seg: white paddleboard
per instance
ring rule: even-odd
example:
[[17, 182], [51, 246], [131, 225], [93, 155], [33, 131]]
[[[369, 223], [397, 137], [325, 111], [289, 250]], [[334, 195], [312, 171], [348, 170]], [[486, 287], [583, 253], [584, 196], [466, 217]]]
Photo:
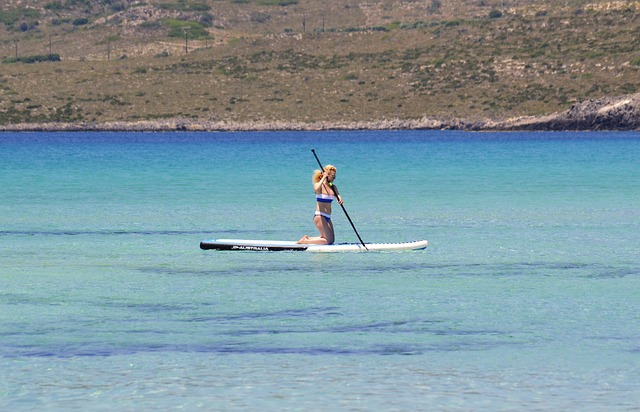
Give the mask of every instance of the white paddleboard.
[[200, 242], [200, 248], [206, 250], [224, 250], [247, 251], [296, 251], [319, 252], [341, 252], [364, 251], [417, 250], [424, 249], [428, 246], [428, 242], [424, 240], [396, 243], [365, 243], [366, 249], [362, 244], [356, 243], [344, 243], [329, 245], [319, 245], [299, 244], [293, 241], [257, 240], [229, 239], [209, 239]]

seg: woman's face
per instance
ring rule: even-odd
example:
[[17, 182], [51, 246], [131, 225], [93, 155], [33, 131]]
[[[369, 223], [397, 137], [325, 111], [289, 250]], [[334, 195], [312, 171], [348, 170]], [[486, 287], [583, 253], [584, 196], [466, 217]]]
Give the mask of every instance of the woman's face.
[[335, 170], [331, 170], [327, 172], [327, 179], [329, 182], [333, 182], [335, 180], [336, 176], [336, 172]]

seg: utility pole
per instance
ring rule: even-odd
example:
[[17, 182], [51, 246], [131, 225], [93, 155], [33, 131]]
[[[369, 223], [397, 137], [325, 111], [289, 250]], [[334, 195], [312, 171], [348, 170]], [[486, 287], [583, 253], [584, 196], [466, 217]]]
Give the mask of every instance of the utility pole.
[[184, 30], [185, 36], [185, 54], [188, 54], [188, 31], [192, 28], [190, 27], [182, 27], [183, 32]]

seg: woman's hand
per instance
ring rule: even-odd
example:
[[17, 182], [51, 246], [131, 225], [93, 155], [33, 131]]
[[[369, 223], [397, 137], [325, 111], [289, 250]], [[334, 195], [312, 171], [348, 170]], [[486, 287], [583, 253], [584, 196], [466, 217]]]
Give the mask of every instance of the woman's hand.
[[344, 202], [341, 196], [339, 195], [338, 194], [337, 199], [338, 203], [341, 205], [343, 205]]

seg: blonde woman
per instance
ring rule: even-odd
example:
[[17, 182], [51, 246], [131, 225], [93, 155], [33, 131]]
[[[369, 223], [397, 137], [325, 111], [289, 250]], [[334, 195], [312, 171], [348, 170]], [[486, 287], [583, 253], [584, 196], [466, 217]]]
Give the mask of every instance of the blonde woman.
[[337, 200], [339, 204], [343, 205], [343, 200], [333, 185], [333, 181], [335, 180], [337, 171], [335, 166], [327, 164], [324, 168], [324, 172], [320, 170], [316, 170], [313, 175], [313, 184], [316, 197], [316, 210], [314, 216], [314, 223], [321, 235], [316, 237], [304, 236], [297, 242], [303, 244], [316, 244], [329, 245], [333, 244], [335, 239], [333, 223], [331, 221], [331, 205], [334, 200]]

